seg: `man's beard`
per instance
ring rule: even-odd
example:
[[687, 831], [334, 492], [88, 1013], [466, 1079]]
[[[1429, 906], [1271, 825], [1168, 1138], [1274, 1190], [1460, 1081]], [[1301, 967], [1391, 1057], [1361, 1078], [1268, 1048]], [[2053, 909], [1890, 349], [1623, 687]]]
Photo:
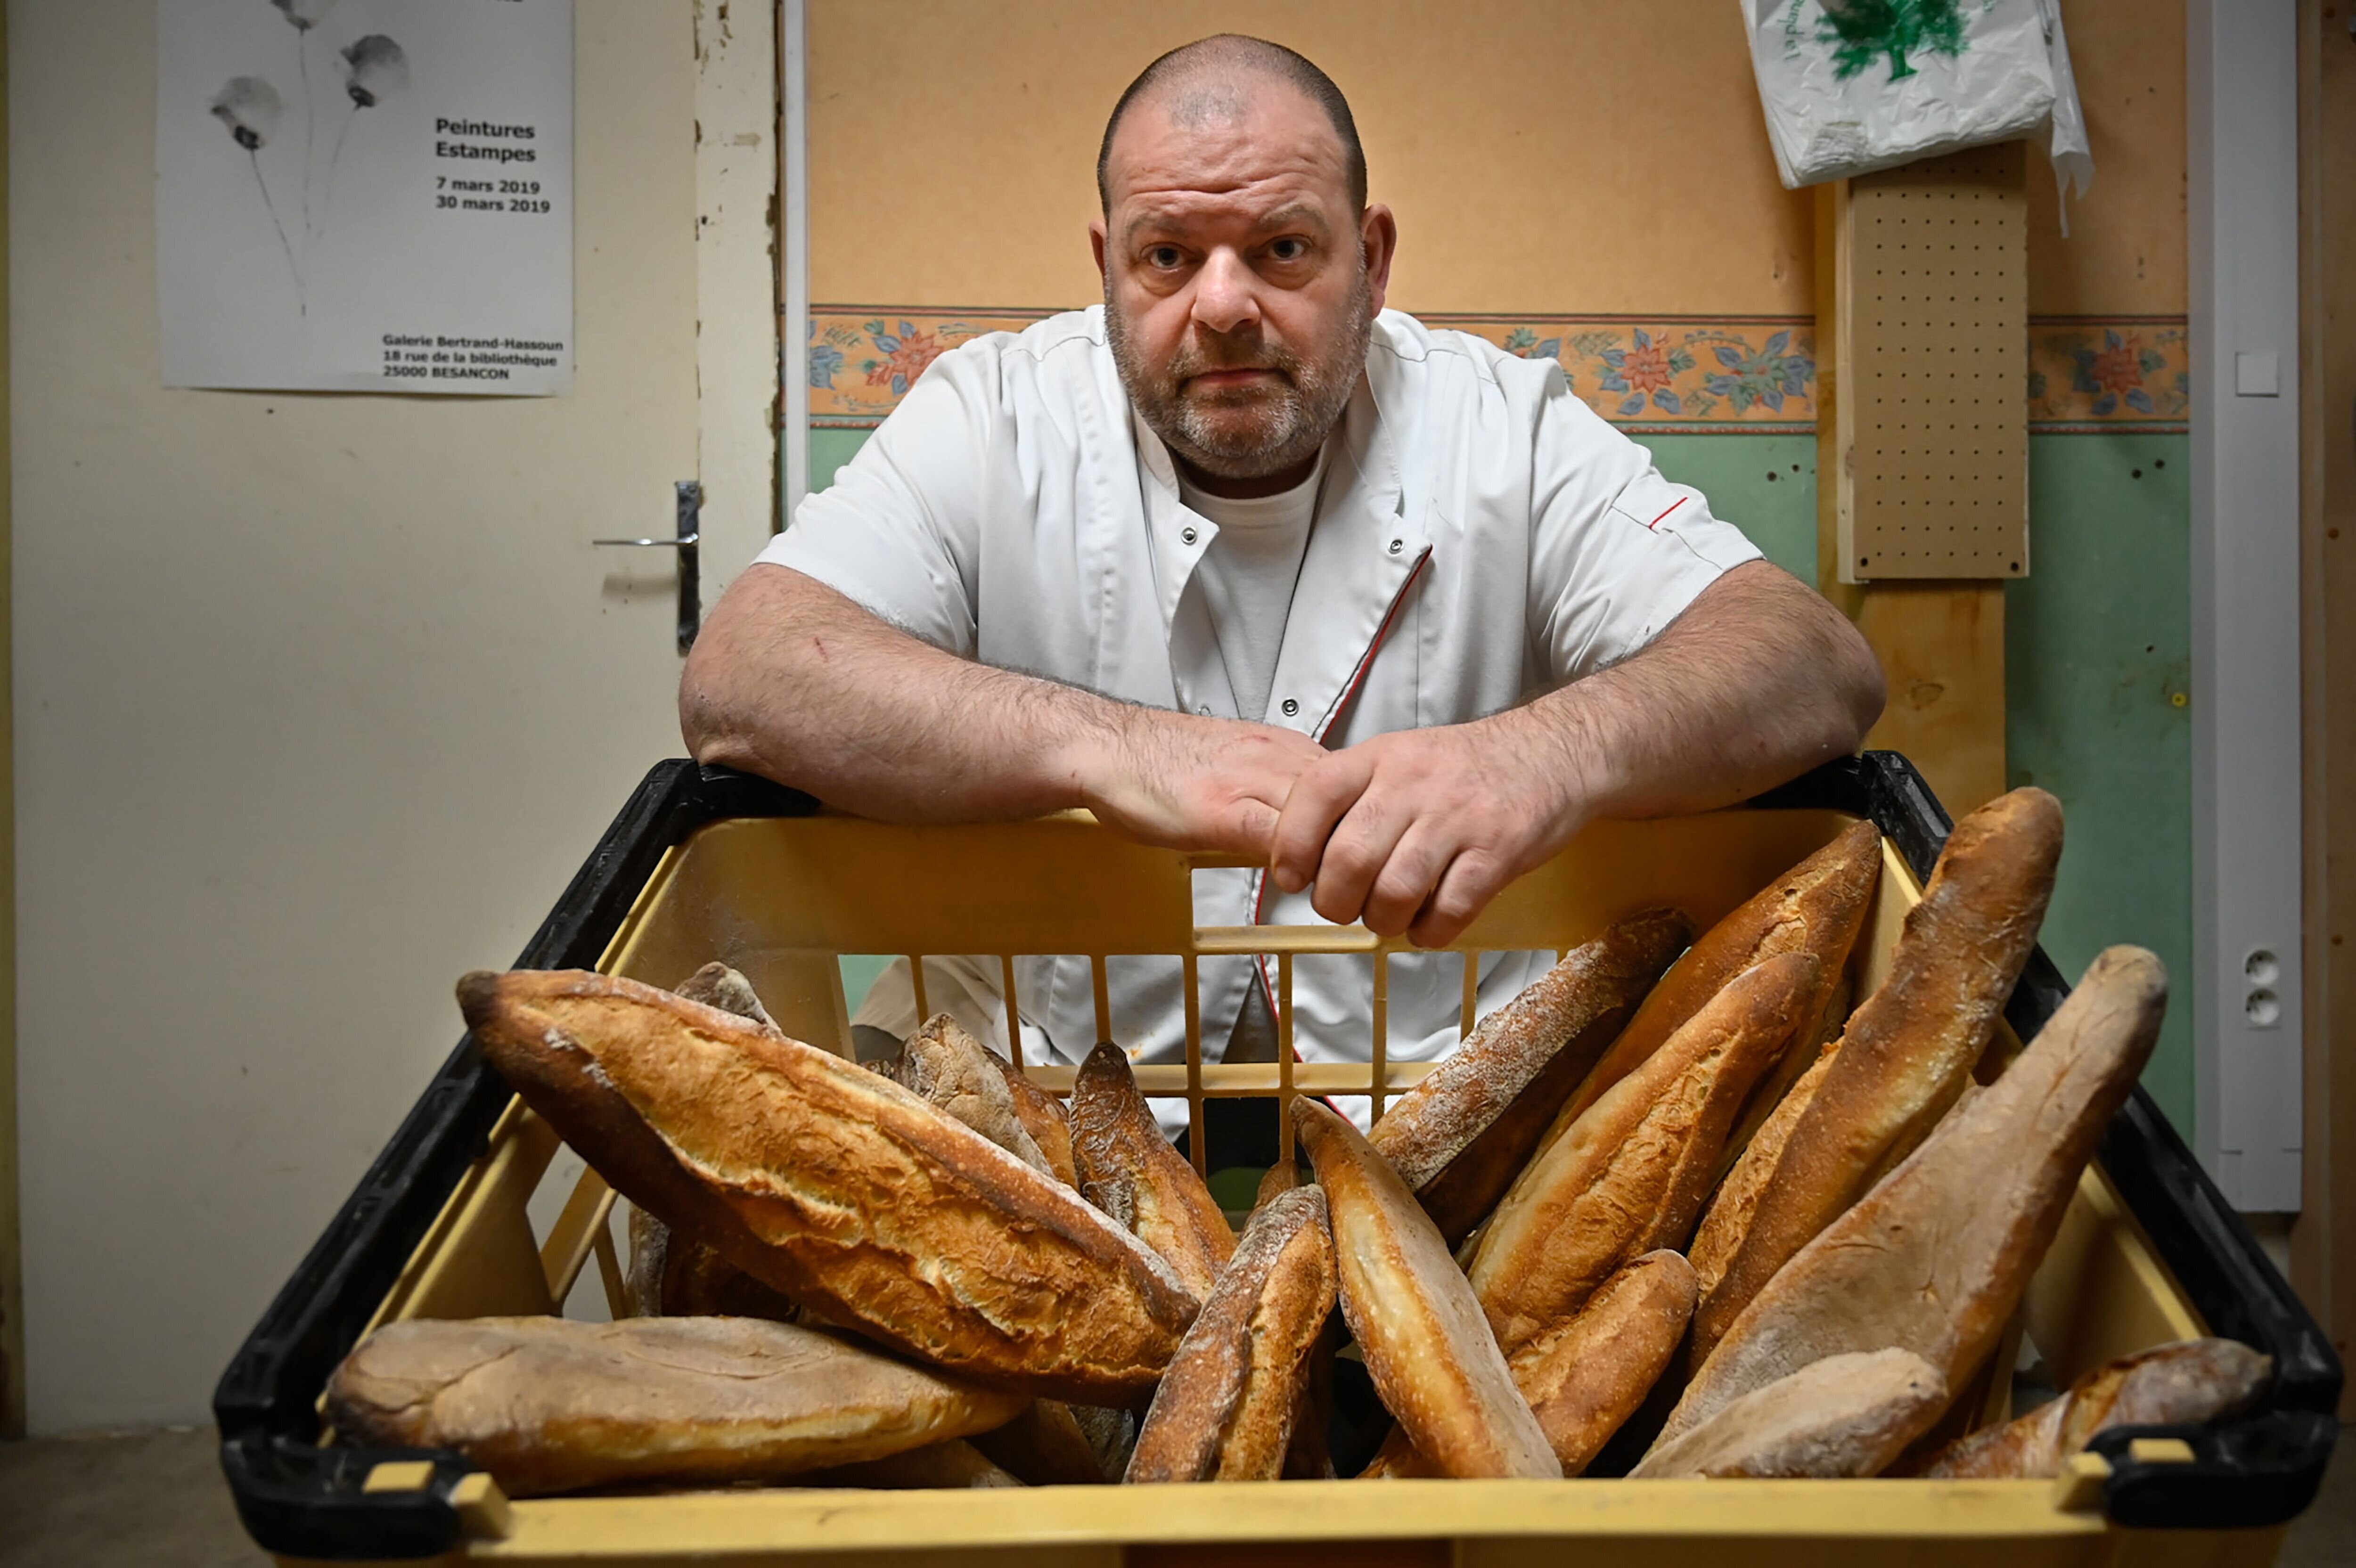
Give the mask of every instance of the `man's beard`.
[[[1107, 287], [1107, 338], [1124, 385], [1148, 426], [1177, 454], [1205, 475], [1244, 481], [1280, 474], [1312, 458], [1338, 422], [1363, 372], [1371, 336], [1370, 282], [1362, 263], [1337, 330], [1307, 358], [1286, 346], [1250, 337], [1222, 338], [1191, 332], [1169, 364], [1155, 368], [1142, 364], [1124, 315]], [[1277, 379], [1226, 392], [1184, 389], [1187, 379], [1207, 371], [1260, 368], [1277, 372]]]

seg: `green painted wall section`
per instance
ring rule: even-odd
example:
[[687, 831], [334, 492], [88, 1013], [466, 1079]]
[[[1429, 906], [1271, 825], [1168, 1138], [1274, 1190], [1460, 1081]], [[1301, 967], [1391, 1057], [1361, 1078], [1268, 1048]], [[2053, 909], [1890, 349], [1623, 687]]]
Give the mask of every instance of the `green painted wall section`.
[[2171, 1005], [2144, 1082], [2172, 1122], [2189, 1136], [2193, 1125], [2191, 899], [2190, 672], [2189, 436], [2107, 433], [2033, 435], [2030, 440], [2031, 575], [2007, 589], [2008, 779], [2049, 789], [2065, 807], [2065, 853], [2040, 941], [2072, 983], [2103, 947], [2135, 943], [2158, 953], [2172, 978]]
[[[2066, 977], [2073, 980], [2103, 946], [2129, 941], [2153, 949], [2176, 978], [2177, 997], [2144, 1081], [2170, 1119], [2189, 1135], [2192, 1125], [2190, 911], [2189, 438], [2180, 435], [2039, 434], [2030, 437], [2031, 575], [2007, 589], [2008, 756], [2010, 784], [2035, 784], [2054, 793], [2064, 805], [2068, 841], [2041, 941]], [[1717, 515], [1741, 526], [1771, 560], [1810, 583], [1815, 572], [1815, 443], [1812, 434], [1707, 433], [1640, 436], [1665, 476], [1704, 491]], [[822, 488], [864, 441], [864, 431], [823, 429], [810, 432], [812, 485]], [[845, 958], [845, 986], [854, 1008], [883, 961]]]

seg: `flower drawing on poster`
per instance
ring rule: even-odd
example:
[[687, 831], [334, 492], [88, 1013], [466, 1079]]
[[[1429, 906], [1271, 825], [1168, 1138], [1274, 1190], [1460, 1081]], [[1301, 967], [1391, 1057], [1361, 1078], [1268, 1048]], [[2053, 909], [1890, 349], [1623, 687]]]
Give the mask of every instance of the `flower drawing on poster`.
[[[312, 36], [336, 7], [337, 0], [267, 0], [294, 29], [300, 101], [298, 111], [303, 153], [296, 176], [304, 251], [299, 259], [261, 165], [259, 153], [273, 138], [286, 112], [283, 97], [265, 77], [249, 74], [231, 79], [212, 101], [211, 113], [224, 123], [251, 165], [265, 214], [285, 254], [300, 315], [308, 319], [307, 264], [315, 258], [346, 136], [359, 112], [408, 85], [408, 59], [398, 43], [384, 35], [369, 34], [338, 52], [350, 109], [342, 121], [324, 179], [315, 177], [318, 105], [310, 70]], [[318, 200], [315, 216], [314, 191], [320, 187]]]

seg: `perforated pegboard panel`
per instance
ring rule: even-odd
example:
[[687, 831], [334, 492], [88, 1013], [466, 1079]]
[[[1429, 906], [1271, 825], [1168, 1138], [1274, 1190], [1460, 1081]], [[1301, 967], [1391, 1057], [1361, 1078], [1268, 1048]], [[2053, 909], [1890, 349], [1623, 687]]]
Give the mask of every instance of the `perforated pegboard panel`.
[[1837, 549], [1840, 580], [2014, 578], [2027, 575], [2026, 218], [2024, 145], [2017, 142], [1927, 161], [1852, 180], [1837, 201], [1836, 423], [1843, 456], [1838, 472]]

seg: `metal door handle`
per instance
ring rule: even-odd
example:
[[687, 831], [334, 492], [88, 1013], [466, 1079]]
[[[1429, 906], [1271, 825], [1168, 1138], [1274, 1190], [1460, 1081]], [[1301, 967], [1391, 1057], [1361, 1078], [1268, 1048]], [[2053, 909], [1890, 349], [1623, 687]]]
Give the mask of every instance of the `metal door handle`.
[[677, 650], [683, 655], [691, 650], [700, 626], [700, 483], [686, 480], [676, 484], [676, 536], [669, 538], [602, 539], [592, 541], [598, 548], [666, 548], [678, 549], [678, 605]]

